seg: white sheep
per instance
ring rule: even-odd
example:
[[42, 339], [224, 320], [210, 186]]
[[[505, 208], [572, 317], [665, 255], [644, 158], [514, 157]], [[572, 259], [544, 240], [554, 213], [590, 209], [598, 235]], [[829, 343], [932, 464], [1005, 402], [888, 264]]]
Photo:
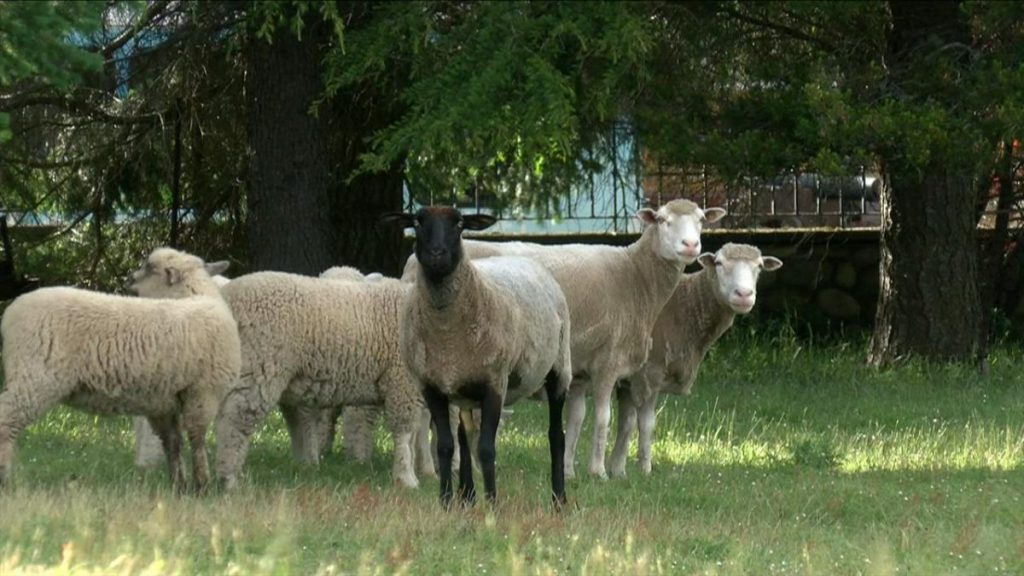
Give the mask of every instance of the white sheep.
[[210, 276], [224, 270], [226, 263], [205, 264], [200, 258], [168, 248], [153, 250], [140, 269], [132, 274], [131, 288], [144, 298], [113, 295], [66, 287], [40, 289], [17, 298], [6, 310], [0, 328], [3, 336], [6, 389], [0, 395], [0, 485], [8, 478], [16, 436], [27, 426], [60, 403], [102, 414], [134, 414], [146, 416], [165, 447], [172, 485], [180, 492], [186, 484], [181, 464], [181, 427], [186, 431], [192, 449], [193, 487], [199, 493], [208, 487], [209, 471], [204, 438], [221, 402], [239, 376], [240, 362], [239, 336], [232, 316]]
[[[225, 399], [217, 425], [217, 473], [226, 487], [235, 486], [248, 449], [251, 435], [273, 407], [279, 404], [287, 415], [290, 408], [307, 407], [321, 410], [346, 405], [382, 405], [395, 443], [393, 475], [404, 486], [415, 487], [418, 483], [411, 461], [410, 439], [423, 405], [422, 396], [403, 366], [398, 348], [398, 313], [409, 286], [392, 279], [373, 282], [340, 282], [276, 272], [260, 272], [236, 278], [221, 290], [238, 323], [242, 347], [243, 366], [240, 385]], [[321, 437], [315, 434], [298, 434], [292, 438], [295, 455], [311, 463], [317, 462]]]
[[708, 350], [731, 326], [736, 315], [750, 313], [755, 303], [757, 282], [760, 272], [777, 270], [783, 264], [778, 258], [762, 255], [759, 249], [750, 245], [727, 243], [714, 254], [706, 253], [697, 258], [703, 270], [684, 276], [659, 317], [652, 332], [653, 344], [647, 363], [638, 373], [618, 384], [618, 430], [610, 464], [612, 476], [624, 476], [630, 437], [637, 424], [637, 410], [640, 410], [638, 459], [643, 473], [649, 474], [651, 470], [651, 446], [656, 416], [658, 393], [689, 394], [701, 363]]
[[[639, 239], [627, 247], [600, 245], [543, 245], [519, 242], [464, 241], [465, 253], [474, 259], [498, 255], [524, 256], [539, 263], [553, 275], [565, 294], [572, 320], [572, 354], [574, 377], [568, 396], [568, 420], [566, 432], [565, 476], [575, 477], [575, 452], [585, 414], [585, 394], [590, 390], [594, 393], [595, 422], [589, 473], [605, 479], [605, 458], [611, 407], [611, 397], [617, 381], [637, 372], [646, 361], [651, 341], [650, 333], [662, 308], [672, 294], [684, 268], [699, 256], [701, 245], [700, 234], [704, 222], [717, 222], [727, 213], [721, 208], [701, 209], [691, 201], [672, 200], [657, 210], [641, 209], [636, 215], [646, 226]], [[411, 257], [402, 278], [412, 277], [416, 269], [416, 261]]]
[[[145, 417], [133, 417], [133, 433], [135, 440], [134, 465], [141, 468], [151, 468], [162, 464], [166, 459], [160, 439], [155, 433]], [[230, 279], [220, 274], [215, 274], [210, 277], [218, 288], [222, 287], [228, 283]]]
[[[380, 406], [345, 406], [326, 410], [326, 413], [316, 413], [313, 409], [301, 408], [285, 417], [293, 439], [300, 435], [319, 434], [322, 439], [320, 446], [320, 455], [327, 455], [333, 449], [337, 418], [341, 416], [343, 449], [345, 454], [362, 463], [369, 461], [373, 450], [374, 432], [376, 423], [382, 412]], [[410, 448], [415, 458], [417, 471], [420, 476], [436, 476], [429, 440], [429, 413], [424, 407], [420, 416], [420, 423], [413, 431]], [[348, 266], [334, 266], [322, 272], [319, 277], [330, 280], [377, 282], [385, 278], [382, 274], [375, 272], [364, 275], [358, 269]], [[307, 430], [310, 425], [317, 428], [319, 432]]]
[[557, 505], [565, 503], [562, 416], [565, 394], [571, 379], [569, 310], [556, 280], [538, 264], [525, 258], [494, 258], [472, 261], [462, 255], [461, 230], [482, 230], [496, 221], [486, 214], [464, 215], [454, 208], [433, 207], [419, 210], [416, 214], [400, 213], [384, 217], [416, 230], [416, 255], [420, 263], [414, 289], [406, 298], [401, 317], [401, 351], [410, 372], [420, 384], [437, 431], [441, 501], [446, 507], [452, 500], [451, 463], [455, 447], [448, 417], [451, 402], [463, 409], [458, 430], [460, 445], [460, 498], [469, 503], [476, 497], [466, 432], [473, 422], [467, 411], [478, 407], [481, 412], [478, 455], [488, 501], [495, 500], [495, 439], [503, 405], [544, 389], [548, 397], [552, 495]]

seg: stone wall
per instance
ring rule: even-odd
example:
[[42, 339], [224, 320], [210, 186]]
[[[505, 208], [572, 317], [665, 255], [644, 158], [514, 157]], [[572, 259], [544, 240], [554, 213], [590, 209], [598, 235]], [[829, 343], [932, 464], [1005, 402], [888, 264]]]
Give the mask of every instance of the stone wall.
[[873, 325], [879, 290], [879, 269], [880, 251], [878, 231], [854, 230], [835, 232], [809, 232], [799, 233], [775, 231], [749, 232], [707, 230], [703, 236], [704, 250], [713, 251], [726, 242], [741, 242], [758, 246], [764, 254], [775, 256], [783, 260], [784, 266], [778, 272], [762, 274], [759, 284], [757, 309], [762, 317], [787, 317], [799, 323], [821, 329], [842, 326], [868, 329]]

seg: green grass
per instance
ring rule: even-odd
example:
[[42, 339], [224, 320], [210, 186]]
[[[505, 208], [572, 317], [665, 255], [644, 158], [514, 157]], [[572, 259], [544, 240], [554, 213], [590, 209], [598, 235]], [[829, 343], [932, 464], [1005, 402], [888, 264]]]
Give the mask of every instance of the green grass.
[[[786, 337], [763, 343], [741, 329], [730, 335], [710, 356], [690, 397], [669, 397], [660, 409], [653, 475], [644, 478], [631, 460], [628, 479], [602, 482], [585, 477], [569, 482], [570, 510], [556, 514], [549, 505], [544, 407], [540, 403], [520, 402], [499, 435], [499, 504], [443, 513], [436, 500], [437, 480], [428, 479], [414, 492], [391, 486], [389, 441], [382, 429], [372, 464], [359, 467], [337, 455], [315, 470], [291, 462], [283, 426], [275, 416], [257, 436], [248, 461], [249, 479], [237, 493], [174, 498], [162, 471], [133, 470], [129, 420], [101, 419], [61, 408], [34, 426], [20, 439], [14, 486], [0, 494], [0, 574], [35, 573], [88, 574], [394, 574], [1024, 574], [1024, 390], [1021, 383], [1021, 353], [1000, 348], [985, 380], [966, 367], [937, 367], [914, 363], [880, 373], [863, 367], [861, 346], [826, 345], [809, 349]], [[587, 428], [577, 459], [584, 471], [590, 435]]]

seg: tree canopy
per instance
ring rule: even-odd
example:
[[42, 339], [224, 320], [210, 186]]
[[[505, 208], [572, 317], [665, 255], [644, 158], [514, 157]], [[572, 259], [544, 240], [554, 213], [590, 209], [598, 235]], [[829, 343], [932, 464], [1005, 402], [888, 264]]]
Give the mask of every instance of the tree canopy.
[[[400, 203], [403, 182], [419, 198], [479, 190], [495, 195], [500, 203], [536, 207], [566, 195], [614, 152], [613, 129], [627, 125], [646, 154], [666, 163], [709, 166], [727, 177], [770, 176], [793, 167], [840, 173], [862, 165], [882, 170], [897, 199], [943, 197], [929, 176], [962, 179], [970, 204], [983, 205], [1006, 143], [1020, 136], [1024, 113], [1024, 4], [997, 2], [660, 2], [318, 2], [282, 0], [271, 2], [0, 2], [0, 115], [0, 129], [9, 141], [0, 144], [0, 173], [4, 207], [10, 211], [39, 210], [64, 215], [63, 248], [77, 254], [66, 274], [95, 284], [157, 238], [247, 261], [244, 237], [267, 233], [251, 227], [259, 213], [252, 160], [273, 155], [272, 140], [255, 147], [254, 134], [274, 134], [253, 113], [256, 91], [275, 87], [251, 85], [253, 56], [283, 50], [291, 37], [320, 71], [316, 95], [293, 103], [322, 147], [320, 194], [340, 239], [332, 250], [340, 261], [361, 258], [351, 247], [377, 237], [364, 213]], [[955, 243], [974, 245], [967, 222]], [[884, 241], [899, 255], [901, 239], [894, 231]], [[56, 255], [53, 241], [34, 254]], [[889, 220], [928, 218], [895, 213]]]

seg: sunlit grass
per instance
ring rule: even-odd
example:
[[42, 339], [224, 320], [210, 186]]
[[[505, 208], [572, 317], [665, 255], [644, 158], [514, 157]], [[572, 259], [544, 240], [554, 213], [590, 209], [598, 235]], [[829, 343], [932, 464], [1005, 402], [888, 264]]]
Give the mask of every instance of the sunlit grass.
[[[992, 362], [992, 373], [982, 380], [968, 367], [937, 367], [916, 363], [880, 373], [863, 367], [858, 345], [805, 346], [791, 338], [764, 339], [739, 329], [711, 354], [690, 397], [666, 399], [660, 410], [652, 476], [642, 477], [631, 458], [628, 478], [603, 482], [583, 477], [569, 483], [570, 509], [553, 512], [548, 495], [545, 411], [541, 403], [521, 402], [501, 429], [498, 460], [499, 504], [442, 512], [436, 500], [437, 480], [426, 479], [419, 490], [396, 489], [390, 482], [390, 440], [379, 429], [376, 454], [368, 466], [357, 466], [336, 455], [315, 470], [292, 463], [283, 426], [276, 415], [257, 435], [248, 463], [249, 478], [236, 493], [175, 499], [162, 472], [133, 470], [129, 420], [97, 418], [63, 409], [51, 413], [20, 440], [14, 487], [0, 493], [0, 574], [462, 574], [1024, 574], [1024, 390], [1020, 379], [1021, 353], [1002, 348]], [[585, 429], [577, 460], [585, 466], [591, 430]]]

